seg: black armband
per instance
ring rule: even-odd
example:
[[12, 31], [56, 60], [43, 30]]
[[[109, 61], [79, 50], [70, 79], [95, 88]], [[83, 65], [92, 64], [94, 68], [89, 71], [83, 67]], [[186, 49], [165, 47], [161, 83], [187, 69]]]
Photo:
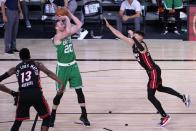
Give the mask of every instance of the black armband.
[[140, 42], [139, 44], [139, 41], [134, 37], [132, 37], [132, 38], [136, 45], [139, 49], [141, 51], [145, 50], [144, 49], [144, 48]]
[[9, 77], [10, 76], [7, 72], [5, 73], [4, 74], [0, 76], [0, 82], [5, 79]]

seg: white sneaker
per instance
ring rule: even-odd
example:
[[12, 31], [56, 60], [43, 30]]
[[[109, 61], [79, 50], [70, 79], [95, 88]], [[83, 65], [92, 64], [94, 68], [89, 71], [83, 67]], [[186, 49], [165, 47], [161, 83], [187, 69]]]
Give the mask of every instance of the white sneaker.
[[41, 20], [43, 21], [47, 19], [49, 17], [45, 15], [42, 15]]
[[178, 35], [180, 35], [179, 31], [177, 30], [175, 30], [174, 33]]
[[188, 95], [183, 95], [183, 100], [182, 100], [186, 107], [189, 107], [191, 103], [190, 96]]
[[31, 25], [29, 20], [27, 20], [26, 23], [26, 28], [31, 28]]
[[4, 27], [4, 23], [1, 23], [0, 26], [0, 28]]
[[168, 32], [168, 30], [165, 30], [163, 33], [163, 35], [166, 35]]
[[80, 34], [78, 38], [76, 39], [80, 40], [83, 40], [86, 36], [88, 33], [88, 31], [86, 30], [82, 31], [84, 32], [80, 32]]

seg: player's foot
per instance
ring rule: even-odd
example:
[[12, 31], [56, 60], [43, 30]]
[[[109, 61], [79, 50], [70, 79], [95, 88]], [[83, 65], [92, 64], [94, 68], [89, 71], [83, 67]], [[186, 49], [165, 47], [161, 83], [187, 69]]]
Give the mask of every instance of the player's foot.
[[29, 20], [27, 20], [25, 21], [26, 25], [26, 28], [31, 28], [31, 24]]
[[184, 93], [183, 98], [182, 100], [186, 107], [189, 107], [191, 102], [190, 97], [189, 95], [185, 95]]
[[83, 123], [85, 126], [90, 126], [90, 123], [87, 117], [81, 115], [80, 119]]
[[161, 120], [159, 124], [161, 124], [159, 125], [163, 127], [164, 126], [170, 121], [171, 117], [168, 115], [166, 116], [161, 118]]
[[19, 52], [19, 50], [17, 49], [12, 49], [13, 52]]
[[166, 35], [168, 32], [167, 28], [165, 31], [164, 29], [163, 35]]
[[56, 119], [56, 113], [51, 113], [50, 126], [50, 127], [54, 127], [55, 117]]
[[45, 15], [42, 15], [41, 20], [43, 21], [47, 19], [49, 17]]
[[0, 23], [0, 28], [4, 27], [4, 23]]
[[4, 53], [8, 54], [13, 54], [15, 53], [11, 50], [10, 50]]
[[178, 35], [180, 35], [179, 31], [177, 30], [178, 29], [174, 30], [174, 33]]

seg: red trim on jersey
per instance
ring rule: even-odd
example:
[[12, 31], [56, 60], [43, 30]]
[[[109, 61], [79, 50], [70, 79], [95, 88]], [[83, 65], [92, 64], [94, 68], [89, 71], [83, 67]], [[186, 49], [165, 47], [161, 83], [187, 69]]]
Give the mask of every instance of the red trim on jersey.
[[152, 89], [156, 89], [157, 87], [157, 71], [155, 69], [151, 71], [151, 77], [150, 86]]
[[149, 68], [150, 69], [152, 69], [153, 65], [152, 67], [152, 64], [149, 59], [147, 55], [147, 51], [146, 53], [141, 53], [145, 63]]

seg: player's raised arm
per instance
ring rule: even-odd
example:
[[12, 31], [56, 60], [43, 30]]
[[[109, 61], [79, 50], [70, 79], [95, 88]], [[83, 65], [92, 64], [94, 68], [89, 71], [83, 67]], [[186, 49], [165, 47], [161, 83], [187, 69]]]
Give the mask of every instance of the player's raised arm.
[[68, 12], [70, 19], [72, 19], [74, 23], [75, 24], [71, 26], [71, 33], [72, 35], [78, 32], [79, 30], [82, 26], [83, 25], [81, 21], [68, 10]]
[[106, 26], [111, 30], [113, 34], [122, 40], [131, 45], [134, 44], [134, 41], [131, 39], [125, 36], [119, 31], [110, 25], [108, 21], [107, 21], [105, 17], [104, 19], [106, 23]]
[[53, 39], [54, 43], [54, 44], [58, 44], [59, 43], [65, 38], [69, 36], [71, 36], [71, 27], [70, 18], [69, 20], [68, 16], [61, 16], [57, 17], [57, 20], [55, 28], [56, 28], [56, 34]]

